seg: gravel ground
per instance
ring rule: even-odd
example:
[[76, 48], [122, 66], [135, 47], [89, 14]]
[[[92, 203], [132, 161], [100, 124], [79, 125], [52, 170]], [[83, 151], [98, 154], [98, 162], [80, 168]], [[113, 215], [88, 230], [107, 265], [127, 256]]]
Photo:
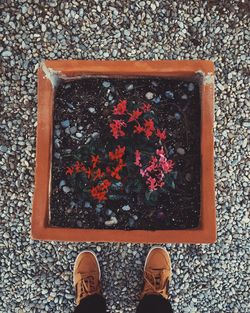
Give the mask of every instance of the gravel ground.
[[212, 245], [167, 245], [172, 257], [173, 269], [173, 280], [171, 284], [171, 295], [174, 312], [248, 312], [247, 262], [249, 258], [248, 231], [249, 218], [247, 214], [248, 198], [249, 147], [247, 141], [250, 125], [247, 98], [247, 42], [249, 35], [247, 29], [249, 25], [247, 1], [189, 1], [188, 5], [180, 1], [123, 1], [107, 0], [71, 1], [5, 0], [0, 6], [4, 24], [0, 25], [2, 69], [0, 123], [0, 159], [1, 253], [0, 312], [72, 312], [74, 295], [71, 273], [75, 257], [82, 249], [94, 249], [100, 259], [103, 271], [103, 283], [110, 312], [135, 312], [138, 293], [141, 287], [141, 268], [150, 245], [114, 244], [76, 244], [36, 242], [30, 239], [30, 221], [34, 174], [36, 113], [36, 70], [41, 59], [115, 59], [209, 59], [215, 62], [217, 73], [215, 140], [215, 159], [217, 188], [218, 242]]

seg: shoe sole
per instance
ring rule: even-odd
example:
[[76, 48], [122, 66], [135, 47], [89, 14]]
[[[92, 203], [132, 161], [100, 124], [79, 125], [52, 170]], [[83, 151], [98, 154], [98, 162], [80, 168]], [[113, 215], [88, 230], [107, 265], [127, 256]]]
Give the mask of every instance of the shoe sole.
[[161, 247], [162, 246], [155, 246], [151, 248], [148, 253], [145, 261], [144, 268], [144, 272], [146, 267], [146, 266], [149, 256], [154, 249], [160, 249], [167, 253], [167, 257], [169, 262], [170, 267], [170, 271], [169, 282], [172, 276], [172, 268], [171, 261], [169, 253], [166, 249]]
[[[76, 265], [79, 258], [82, 253], [91, 253], [94, 257], [97, 263], [99, 272], [99, 280], [101, 280], [101, 271], [99, 262], [95, 253], [89, 250], [85, 250], [81, 252], [80, 252], [77, 257], [74, 264], [73, 275], [74, 275], [76, 269]], [[75, 285], [74, 280], [73, 278], [73, 286]]]

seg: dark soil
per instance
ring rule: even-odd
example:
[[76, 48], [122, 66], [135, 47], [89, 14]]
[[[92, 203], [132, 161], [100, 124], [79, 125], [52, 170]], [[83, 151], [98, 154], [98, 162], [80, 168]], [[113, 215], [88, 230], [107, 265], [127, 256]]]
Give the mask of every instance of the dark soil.
[[[146, 230], [169, 229], [185, 229], [198, 227], [200, 217], [200, 103], [199, 84], [194, 82], [175, 80], [148, 78], [130, 78], [126, 79], [116, 78], [87, 78], [68, 82], [62, 81], [56, 90], [54, 110], [54, 131], [50, 209], [51, 217], [50, 224], [53, 226], [104, 229], [142, 229]], [[168, 134], [167, 139], [168, 157], [175, 162], [176, 177], [173, 188], [169, 187], [167, 193], [162, 194], [155, 206], [146, 206], [137, 201], [133, 194], [121, 196], [122, 192], [117, 193], [118, 197], [114, 200], [108, 199], [102, 206], [90, 199], [84, 199], [70, 187], [70, 178], [65, 173], [65, 169], [74, 162], [74, 154], [78, 149], [91, 140], [96, 140], [96, 144], [105, 146], [110, 138], [110, 131], [108, 127], [108, 122], [114, 105], [121, 99], [130, 99], [141, 103], [146, 102], [151, 103], [154, 111], [158, 115], [162, 129], [166, 128]], [[106, 226], [105, 221], [110, 220], [111, 216], [115, 216], [118, 221], [116, 225]], [[151, 91], [155, 97], [147, 101], [145, 94]], [[121, 208], [126, 205], [130, 205], [130, 210], [124, 212]], [[109, 82], [111, 87], [104, 87], [102, 82]], [[128, 85], [133, 85], [133, 89], [129, 90]], [[77, 136], [73, 127], [77, 127]], [[95, 109], [93, 114], [89, 108]]]

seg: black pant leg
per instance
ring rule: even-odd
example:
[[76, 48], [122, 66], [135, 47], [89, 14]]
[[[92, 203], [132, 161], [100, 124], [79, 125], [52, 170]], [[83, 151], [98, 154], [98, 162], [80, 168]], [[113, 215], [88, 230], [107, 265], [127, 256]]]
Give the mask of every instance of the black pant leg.
[[101, 295], [97, 294], [95, 295], [89, 296], [81, 300], [79, 304], [75, 309], [74, 313], [106, 313], [106, 302], [104, 298]]
[[137, 309], [136, 313], [173, 313], [171, 306], [170, 301], [159, 295], [146, 295], [148, 296], [144, 296], [142, 300], [141, 300]]

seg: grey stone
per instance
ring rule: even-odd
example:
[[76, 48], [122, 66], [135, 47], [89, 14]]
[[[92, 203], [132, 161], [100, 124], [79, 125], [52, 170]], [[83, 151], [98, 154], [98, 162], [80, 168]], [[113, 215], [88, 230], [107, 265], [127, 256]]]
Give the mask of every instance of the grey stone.
[[83, 137], [82, 133], [77, 132], [75, 135], [77, 138], [82, 138]]
[[61, 180], [59, 184], [59, 188], [61, 188], [66, 185], [66, 184], [65, 180]]
[[113, 216], [111, 216], [111, 219], [107, 221], [105, 221], [105, 225], [108, 226], [113, 226], [117, 224], [118, 222], [117, 218]]
[[126, 89], [129, 91], [133, 90], [134, 87], [133, 84], [130, 84], [126, 86]]
[[101, 135], [97, 132], [93, 132], [95, 133], [92, 133], [91, 137], [92, 135], [92, 139], [93, 137], [94, 139], [99, 137]]
[[69, 193], [71, 191], [70, 187], [66, 186], [63, 186], [62, 189], [64, 193]]
[[145, 96], [148, 100], [149, 100], [153, 99], [154, 95], [152, 92], [147, 92]]
[[7, 146], [1, 145], [0, 147], [0, 151], [4, 153], [8, 151], [8, 150]]
[[176, 149], [178, 150], [176, 150], [178, 154], [183, 155], [185, 154], [185, 149], [180, 147], [178, 148]]
[[61, 126], [64, 128], [66, 128], [70, 126], [70, 121], [69, 120], [65, 120], [61, 122]]
[[90, 108], [88, 109], [90, 113], [96, 113], [96, 112], [95, 108]]
[[166, 91], [165, 93], [165, 97], [168, 99], [174, 99], [174, 93], [171, 91]]
[[131, 209], [129, 205], [126, 205], [122, 207], [122, 210], [125, 211], [129, 211]]
[[111, 84], [109, 83], [111, 82], [105, 81], [102, 83], [103, 87], [107, 88], [110, 87]]
[[181, 118], [181, 114], [177, 112], [177, 113], [174, 114], [174, 116], [176, 120], [180, 120]]
[[77, 131], [77, 127], [75, 126], [71, 127], [70, 128], [70, 132], [73, 136]]
[[193, 91], [195, 87], [193, 83], [189, 83], [188, 86], [188, 91], [191, 92]]
[[12, 56], [12, 52], [8, 50], [4, 51], [1, 53], [2, 57], [8, 57]]

